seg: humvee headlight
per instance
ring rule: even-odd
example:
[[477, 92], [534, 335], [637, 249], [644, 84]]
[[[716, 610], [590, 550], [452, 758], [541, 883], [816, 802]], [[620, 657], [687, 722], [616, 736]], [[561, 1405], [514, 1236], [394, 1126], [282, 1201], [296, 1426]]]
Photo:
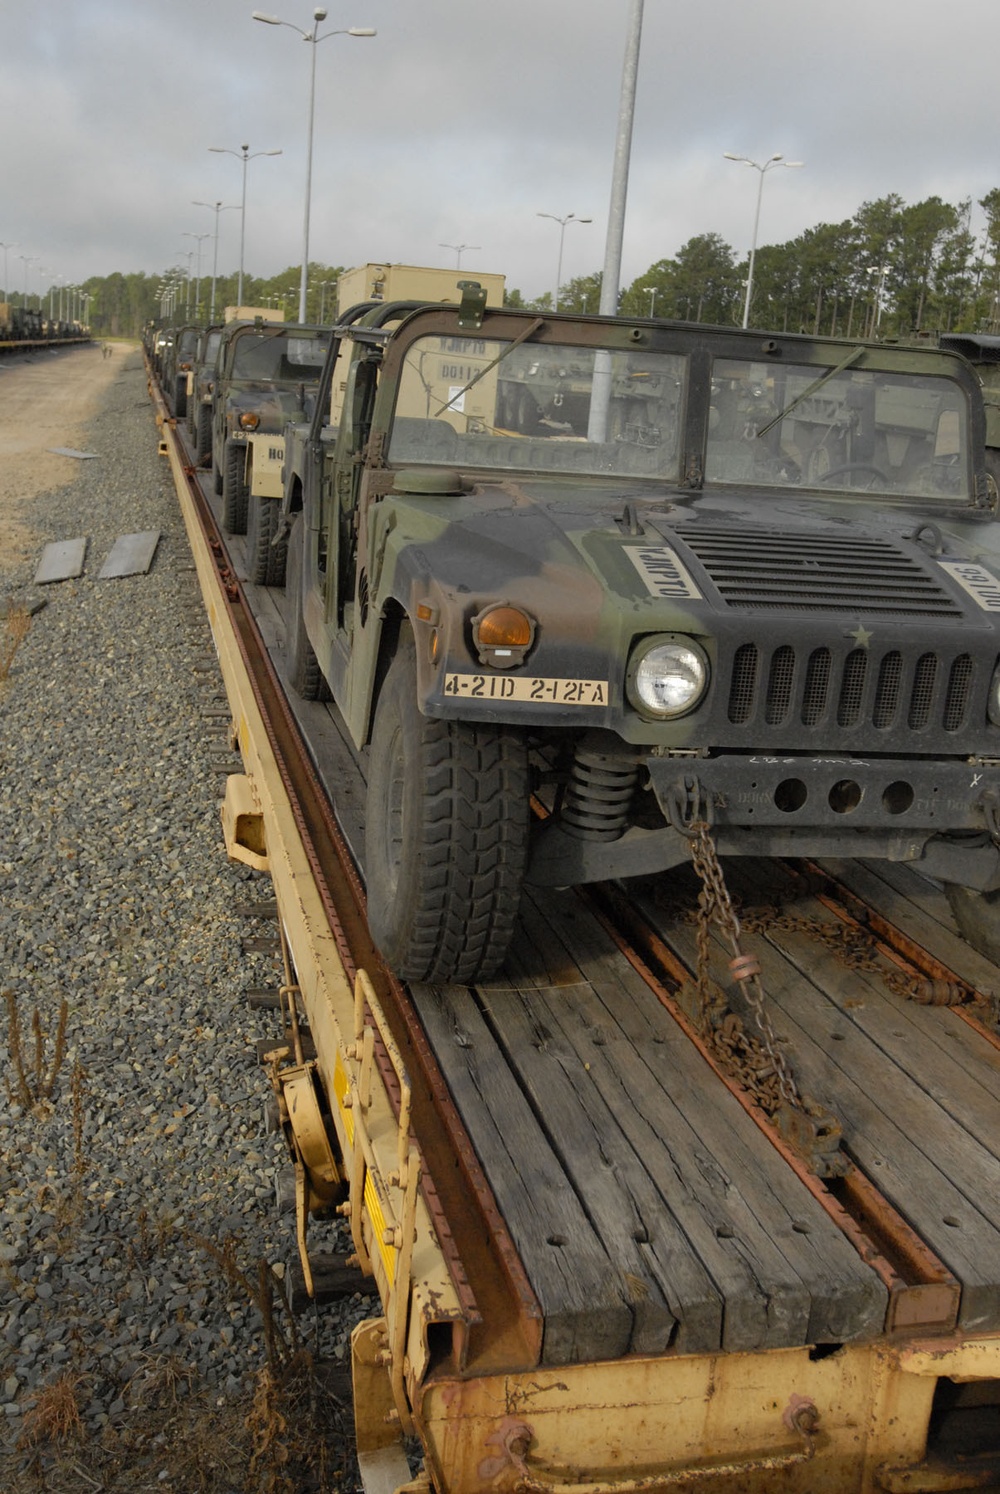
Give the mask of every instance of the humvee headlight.
[[988, 695], [987, 706], [987, 712], [990, 722], [995, 725], [1000, 726], [1000, 663], [998, 663], [993, 674]]
[[497, 604], [485, 609], [472, 620], [472, 636], [481, 663], [498, 668], [510, 668], [522, 662], [534, 639], [536, 625], [533, 619], [521, 609], [505, 604]]
[[254, 412], [243, 412], [239, 418], [240, 427], [246, 430], [256, 430], [260, 423], [260, 417], [258, 413]]
[[709, 675], [708, 661], [700, 648], [691, 640], [658, 640], [645, 642], [632, 656], [627, 680], [627, 692], [634, 706], [644, 714], [663, 719], [678, 717], [690, 711], [700, 700], [707, 686]]

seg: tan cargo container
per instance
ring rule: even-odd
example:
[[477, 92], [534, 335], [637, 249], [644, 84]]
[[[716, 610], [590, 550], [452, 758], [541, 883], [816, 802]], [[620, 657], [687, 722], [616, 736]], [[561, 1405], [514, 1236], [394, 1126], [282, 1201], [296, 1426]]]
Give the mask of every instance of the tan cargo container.
[[430, 268], [410, 265], [371, 263], [343, 272], [337, 284], [337, 307], [339, 312], [366, 300], [423, 300], [459, 304], [462, 298], [460, 283], [467, 280], [476, 280], [486, 291], [488, 305], [500, 307], [503, 303], [505, 276], [471, 270]]
[[245, 321], [252, 322], [259, 319], [266, 322], [283, 323], [285, 318], [283, 310], [265, 307], [249, 306], [229, 306], [224, 309], [224, 322], [228, 324], [237, 321]]

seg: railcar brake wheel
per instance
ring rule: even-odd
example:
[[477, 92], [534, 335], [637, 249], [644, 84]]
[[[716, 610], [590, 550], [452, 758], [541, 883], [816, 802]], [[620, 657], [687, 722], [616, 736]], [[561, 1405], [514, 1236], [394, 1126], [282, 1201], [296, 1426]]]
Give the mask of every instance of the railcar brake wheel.
[[491, 975], [502, 964], [513, 934], [525, 868], [529, 832], [527, 750], [523, 734], [511, 726], [428, 718], [418, 709], [413, 638], [404, 634], [382, 686], [373, 723], [366, 812], [366, 866], [369, 926], [389, 966], [404, 979], [464, 984]]

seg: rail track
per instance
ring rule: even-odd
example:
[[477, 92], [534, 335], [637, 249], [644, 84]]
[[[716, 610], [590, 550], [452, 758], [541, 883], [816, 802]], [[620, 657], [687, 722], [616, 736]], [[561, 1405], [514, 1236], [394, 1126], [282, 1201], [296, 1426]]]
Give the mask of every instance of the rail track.
[[316, 1127], [298, 1135], [299, 1238], [306, 1259], [308, 1205], [339, 1206], [349, 1219], [359, 1262], [377, 1281], [385, 1315], [354, 1335], [356, 1422], [366, 1489], [391, 1489], [410, 1482], [398, 1435], [419, 1435], [427, 1467], [413, 1488], [629, 1491], [654, 1488], [927, 1489], [989, 1487], [1000, 1480], [1000, 973], [959, 939], [941, 894], [903, 867], [737, 863], [713, 890], [711, 846], [704, 892], [693, 873], [525, 900], [519, 936], [502, 976], [474, 989], [400, 985], [384, 967], [368, 935], [358, 857], [363, 835], [363, 769], [340, 736], [333, 708], [295, 699], [283, 689], [281, 592], [245, 585], [244, 542], [225, 535], [187, 446], [154, 389], [165, 454], [172, 465], [246, 769], [229, 787], [225, 814], [229, 848], [272, 874], [287, 960], [285, 1052], [271, 1066], [286, 1118], [301, 1103]]

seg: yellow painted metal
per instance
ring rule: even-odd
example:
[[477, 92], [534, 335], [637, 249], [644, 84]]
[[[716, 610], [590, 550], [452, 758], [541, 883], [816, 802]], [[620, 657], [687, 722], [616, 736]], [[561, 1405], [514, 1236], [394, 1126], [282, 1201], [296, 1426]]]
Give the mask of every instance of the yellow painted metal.
[[[362, 1265], [373, 1273], [389, 1322], [404, 1325], [406, 1369], [419, 1383], [431, 1359], [430, 1339], [434, 1325], [462, 1319], [463, 1310], [440, 1248], [425, 1201], [416, 1189], [408, 1206], [406, 1188], [398, 1181], [400, 1127], [377, 1066], [371, 1066], [367, 1079], [368, 1099], [361, 1127], [348, 1119], [360, 1076], [360, 1064], [347, 1056], [355, 1047], [355, 995], [342, 964], [258, 706], [209, 547], [205, 543], [187, 486], [183, 462], [172, 428], [160, 417], [169, 457], [252, 798], [263, 821], [269, 868], [283, 934], [294, 960], [298, 989], [316, 1047], [315, 1072], [330, 1103], [337, 1140], [351, 1187], [351, 1222]], [[399, 1268], [404, 1237], [395, 1235], [396, 1224], [410, 1231], [412, 1257], [405, 1272]], [[394, 1239], [387, 1243], [384, 1230], [391, 1225]], [[380, 1205], [373, 1219], [367, 1201]]]
[[231, 860], [239, 862], [265, 872], [269, 869], [263, 817], [250, 779], [243, 774], [231, 774], [227, 779], [224, 800], [220, 810], [227, 854]]
[[437, 1486], [451, 1494], [471, 1494], [484, 1488], [533, 1494], [632, 1494], [648, 1490], [692, 1487], [701, 1490], [794, 1491], [798, 1494], [872, 1494], [880, 1490], [982, 1487], [977, 1473], [956, 1463], [950, 1485], [935, 1483], [941, 1464], [933, 1461], [922, 1483], [928, 1426], [937, 1378], [1000, 1380], [1000, 1337], [932, 1344], [878, 1342], [816, 1357], [807, 1349], [671, 1358], [636, 1358], [481, 1378], [428, 1380], [416, 1394], [415, 1418]]

